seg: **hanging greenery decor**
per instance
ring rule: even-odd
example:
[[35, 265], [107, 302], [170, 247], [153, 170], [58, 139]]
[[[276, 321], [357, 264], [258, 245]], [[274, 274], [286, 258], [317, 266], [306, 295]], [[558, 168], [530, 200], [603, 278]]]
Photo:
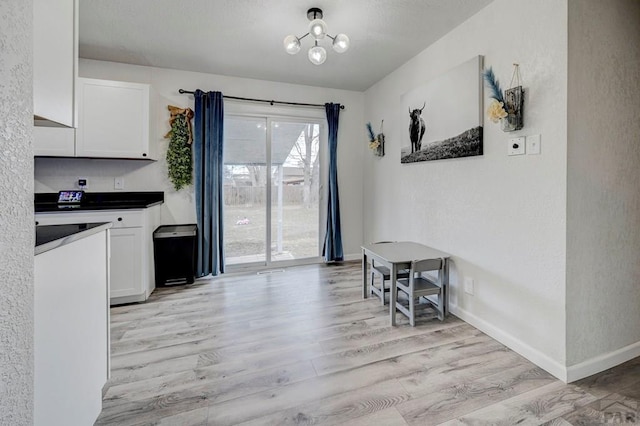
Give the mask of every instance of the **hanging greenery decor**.
[[176, 191], [188, 186], [192, 183], [192, 162], [191, 145], [192, 141], [191, 128], [191, 120], [193, 117], [193, 112], [190, 108], [183, 109], [172, 106], [168, 106], [171, 116], [170, 123], [171, 129], [164, 137], [170, 139], [166, 157], [168, 168], [168, 175]]

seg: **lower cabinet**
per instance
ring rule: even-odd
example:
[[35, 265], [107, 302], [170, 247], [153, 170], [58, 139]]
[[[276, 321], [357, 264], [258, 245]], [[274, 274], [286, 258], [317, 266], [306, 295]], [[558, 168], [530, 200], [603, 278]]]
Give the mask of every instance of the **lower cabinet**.
[[116, 301], [122, 300], [125, 298], [137, 297], [143, 289], [140, 284], [144, 281], [144, 273], [140, 256], [143, 251], [143, 227], [138, 227], [134, 228], [123, 228], [111, 230], [112, 264], [118, 266], [111, 269], [111, 300]]
[[113, 226], [110, 231], [111, 255], [110, 280], [110, 304], [114, 305], [145, 301], [155, 288], [155, 282], [152, 233], [160, 225], [160, 205], [140, 210], [121, 210], [75, 211], [36, 213], [35, 220], [38, 225], [49, 225], [81, 223], [112, 222]]
[[78, 426], [93, 425], [102, 409], [102, 390], [109, 377], [109, 319], [108, 298], [109, 230], [101, 232], [36, 255], [34, 261], [34, 396], [34, 426]]

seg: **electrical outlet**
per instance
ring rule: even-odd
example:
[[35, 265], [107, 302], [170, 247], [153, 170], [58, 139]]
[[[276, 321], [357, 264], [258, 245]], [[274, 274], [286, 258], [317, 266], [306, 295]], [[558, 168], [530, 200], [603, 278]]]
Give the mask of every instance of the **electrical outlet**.
[[525, 137], [518, 137], [516, 138], [510, 138], [508, 141], [508, 156], [519, 155], [525, 155]]
[[474, 295], [474, 282], [473, 278], [467, 277], [465, 277], [464, 282], [464, 292], [470, 295]]
[[114, 179], [114, 189], [119, 190], [123, 190], [124, 188], [124, 178], [122, 177], [118, 177]]
[[539, 155], [541, 152], [541, 135], [537, 134], [538, 135], [531, 135], [526, 137], [526, 147], [527, 155]]

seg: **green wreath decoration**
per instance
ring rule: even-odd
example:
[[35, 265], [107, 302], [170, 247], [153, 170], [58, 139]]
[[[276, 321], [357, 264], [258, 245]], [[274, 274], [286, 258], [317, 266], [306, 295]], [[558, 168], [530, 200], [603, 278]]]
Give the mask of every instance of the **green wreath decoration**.
[[191, 148], [190, 127], [184, 114], [178, 114], [173, 117], [171, 125], [171, 131], [169, 132], [170, 140], [166, 156], [168, 167], [168, 175], [176, 191], [188, 186], [192, 183], [192, 161]]

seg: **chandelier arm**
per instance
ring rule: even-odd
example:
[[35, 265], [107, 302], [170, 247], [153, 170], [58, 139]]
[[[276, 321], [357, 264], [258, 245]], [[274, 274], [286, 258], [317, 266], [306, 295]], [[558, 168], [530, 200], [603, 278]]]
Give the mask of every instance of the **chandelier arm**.
[[332, 36], [328, 34], [325, 35], [331, 39], [331, 40], [335, 40], [336, 36]]
[[307, 33], [300, 37], [298, 37], [298, 40], [301, 40], [306, 37], [310, 34], [308, 31]]

